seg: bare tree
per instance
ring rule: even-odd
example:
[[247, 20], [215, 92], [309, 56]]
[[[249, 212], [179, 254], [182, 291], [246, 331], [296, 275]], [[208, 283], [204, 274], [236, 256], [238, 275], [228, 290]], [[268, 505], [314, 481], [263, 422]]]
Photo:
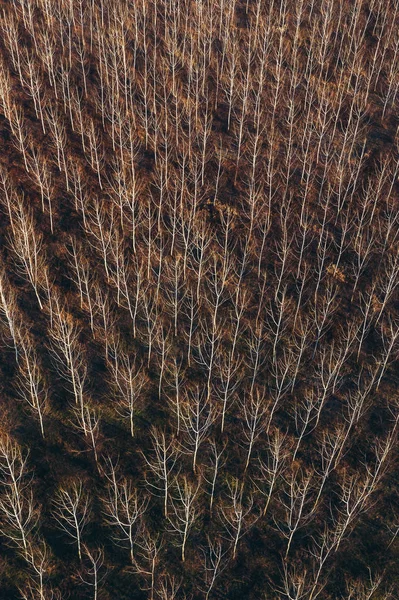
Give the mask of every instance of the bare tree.
[[356, 580], [348, 578], [346, 582], [347, 596], [346, 600], [371, 600], [371, 598], [376, 598], [375, 593], [378, 592], [378, 596], [383, 600], [391, 600], [394, 596], [392, 587], [381, 591], [381, 585], [385, 578], [383, 573], [373, 575], [370, 567], [368, 567], [369, 575], [368, 581]]
[[131, 435], [133, 438], [135, 433], [134, 424], [135, 416], [141, 409], [142, 405], [143, 389], [148, 380], [145, 370], [143, 365], [136, 364], [128, 354], [119, 347], [115, 350], [114, 359], [109, 361], [112, 377], [111, 381], [116, 398], [116, 410], [120, 416], [128, 421]]
[[244, 395], [243, 399], [240, 403], [243, 415], [242, 423], [243, 435], [247, 449], [246, 460], [244, 470], [246, 472], [250, 462], [255, 443], [264, 430], [265, 428], [265, 417], [267, 412], [268, 406], [265, 396], [265, 389], [262, 390], [256, 387], [253, 393], [248, 395]]
[[89, 402], [85, 402], [80, 406], [73, 406], [72, 411], [75, 417], [75, 420], [71, 421], [73, 427], [84, 434], [85, 440], [89, 447], [92, 451], [97, 469], [100, 471], [100, 466], [98, 453], [99, 449], [98, 447], [100, 438], [101, 409], [99, 407], [95, 407]]
[[258, 459], [259, 469], [254, 481], [257, 489], [267, 498], [263, 509], [263, 517], [267, 514], [268, 509], [272, 496], [276, 489], [278, 481], [288, 466], [287, 461], [289, 453], [285, 436], [281, 433], [279, 429], [275, 429], [271, 434], [267, 434], [266, 457], [265, 461], [259, 454]]
[[89, 521], [91, 513], [90, 506], [91, 500], [82, 480], [76, 480], [58, 488], [55, 493], [55, 497], [53, 503], [53, 515], [62, 531], [64, 531], [77, 545], [79, 560], [82, 560], [82, 534], [85, 527]]
[[17, 149], [22, 154], [26, 171], [29, 173], [28, 158], [29, 137], [29, 133], [27, 130], [22, 108], [17, 106], [13, 105], [13, 111], [11, 115], [10, 127], [14, 136], [13, 142]]
[[383, 345], [383, 354], [380, 363], [380, 370], [376, 388], [378, 391], [382, 379], [387, 369], [389, 362], [393, 360], [392, 354], [396, 357], [396, 346], [399, 339], [399, 321], [396, 322], [389, 314], [385, 323], [384, 321], [381, 326], [381, 334]]
[[297, 443], [293, 453], [292, 460], [295, 461], [297, 453], [300, 447], [302, 441], [305, 436], [310, 434], [315, 429], [317, 425], [316, 421], [318, 412], [318, 400], [316, 397], [315, 389], [311, 388], [304, 391], [300, 401], [296, 400], [295, 401], [292, 409], [294, 414], [295, 426], [297, 437]]
[[168, 359], [171, 353], [173, 342], [170, 335], [171, 329], [169, 328], [167, 329], [159, 324], [157, 335], [154, 342], [154, 346], [156, 351], [157, 359], [160, 364], [159, 369], [158, 398], [161, 398], [163, 394], [162, 393], [162, 387], [164, 379], [164, 375], [167, 367]]
[[346, 440], [346, 435], [345, 426], [342, 424], [335, 424], [335, 426], [331, 427], [331, 431], [325, 430], [320, 433], [317, 447], [317, 451], [320, 457], [320, 468], [316, 469], [320, 479], [318, 486], [318, 491], [314, 503], [313, 511], [315, 511], [321, 498], [322, 493], [327, 480], [331, 473], [335, 468], [343, 452], [344, 445]]
[[182, 477], [177, 476], [174, 481], [172, 491], [170, 498], [171, 509], [167, 516], [168, 521], [171, 527], [171, 531], [177, 533], [180, 539], [179, 542], [181, 549], [181, 559], [184, 563], [186, 556], [186, 545], [191, 530], [200, 517], [201, 512], [198, 500], [201, 482], [200, 478], [196, 483], [191, 482], [184, 474]]
[[49, 401], [47, 385], [41, 364], [32, 340], [27, 336], [26, 338], [20, 338], [19, 346], [20, 350], [19, 352], [20, 358], [18, 365], [19, 369], [17, 379], [17, 385], [19, 394], [33, 412], [37, 414], [39, 421], [41, 433], [44, 439], [44, 417], [49, 410]]
[[33, 100], [36, 117], [40, 119], [44, 135], [46, 132], [44, 121], [43, 109], [45, 102], [42, 92], [43, 85], [42, 76], [39, 70], [40, 68], [40, 62], [38, 68], [32, 56], [29, 56], [29, 51], [23, 46], [18, 49], [19, 57], [19, 65], [21, 69], [19, 73], [22, 85]]
[[92, 590], [93, 596], [92, 595], [93, 600], [98, 600], [99, 596], [100, 586], [101, 581], [106, 577], [106, 570], [102, 574], [101, 571], [104, 565], [104, 552], [102, 548], [97, 548], [94, 550], [89, 549], [85, 543], [83, 546], [84, 554], [84, 561], [87, 565], [79, 575], [82, 582], [88, 586]]
[[96, 128], [94, 122], [91, 118], [86, 129], [87, 140], [88, 144], [89, 154], [86, 154], [86, 157], [92, 169], [96, 172], [101, 191], [103, 188], [101, 175], [104, 156], [104, 151], [99, 132]]
[[221, 540], [214, 541], [207, 535], [207, 545], [201, 548], [203, 555], [203, 573], [201, 583], [201, 587], [205, 595], [205, 600], [209, 599], [211, 593], [215, 586], [217, 579], [227, 567], [229, 561], [226, 550], [224, 550]]
[[310, 588], [309, 594], [309, 598], [313, 600], [321, 594], [326, 584], [326, 576], [322, 579], [322, 575], [329, 558], [332, 554], [335, 548], [337, 540], [334, 528], [330, 529], [328, 525], [324, 525], [324, 529], [320, 533], [319, 537], [316, 539], [312, 536], [312, 544], [309, 551], [310, 554], [314, 560], [312, 572], [310, 575], [308, 584]]
[[208, 442], [211, 449], [210, 458], [211, 463], [210, 468], [211, 471], [209, 479], [208, 479], [205, 466], [204, 479], [211, 487], [209, 492], [210, 498], [210, 504], [209, 509], [211, 514], [212, 514], [215, 497], [216, 489], [216, 483], [221, 470], [225, 463], [227, 459], [226, 455], [222, 456], [227, 446], [226, 441], [224, 444], [220, 450], [219, 450], [215, 440], [213, 438]]
[[376, 488], [376, 482], [373, 476], [369, 472], [364, 476], [360, 473], [349, 473], [345, 472], [343, 479], [339, 482], [340, 490], [340, 506], [335, 521], [335, 534], [336, 538], [335, 551], [337, 551], [342, 542], [354, 527], [357, 519], [360, 514], [366, 512], [370, 506], [371, 500], [371, 496]]
[[79, 340], [80, 332], [80, 328], [75, 320], [62, 304], [58, 297], [55, 295], [50, 306], [51, 316], [51, 326], [49, 331], [49, 335], [51, 343], [50, 349], [55, 359], [56, 366], [63, 378], [70, 384], [75, 401], [80, 410], [80, 419], [83, 426], [85, 423], [85, 385], [87, 373], [87, 367], [82, 347]]
[[238, 375], [243, 362], [243, 357], [237, 353], [237, 343], [241, 332], [242, 335], [242, 322], [248, 303], [248, 296], [245, 291], [240, 293], [238, 287], [234, 303], [234, 315], [232, 318], [234, 325], [231, 346], [227, 352], [222, 351], [217, 353], [215, 361], [217, 366], [217, 371], [219, 375], [219, 383], [215, 386], [215, 390], [222, 402], [221, 427], [221, 432], [223, 433], [227, 408], [230, 401], [232, 401], [233, 395], [240, 382]]
[[376, 325], [385, 314], [386, 308], [395, 290], [399, 284], [399, 271], [398, 267], [399, 263], [399, 252], [389, 253], [388, 255], [380, 276], [377, 280], [377, 292], [381, 298], [378, 298], [379, 308], [379, 313], [376, 320]]
[[283, 578], [282, 586], [275, 587], [274, 591], [278, 593], [282, 597], [286, 598], [289, 600], [301, 600], [308, 597], [309, 591], [308, 576], [308, 572], [306, 568], [302, 568], [302, 570], [294, 564], [294, 565], [284, 562], [283, 567], [282, 580]]
[[[165, 393], [167, 399], [172, 408], [174, 415], [176, 415], [176, 435], [179, 436], [181, 427], [181, 419], [182, 409], [181, 407], [183, 386], [185, 382], [185, 370], [183, 366], [183, 357], [174, 355], [172, 359], [167, 362], [165, 371], [166, 373], [167, 385], [167, 389]], [[170, 387], [174, 391], [168, 391]]]
[[234, 477], [231, 482], [227, 481], [228, 491], [228, 503], [219, 507], [219, 515], [225, 528], [228, 538], [231, 542], [233, 547], [233, 554], [232, 552], [233, 561], [236, 557], [239, 540], [254, 526], [260, 515], [254, 507], [254, 497], [252, 492], [249, 492], [246, 498], [244, 496], [244, 484]]
[[27, 279], [34, 289], [41, 310], [43, 307], [39, 292], [42, 288], [44, 284], [44, 274], [46, 270], [46, 263], [42, 241], [42, 236], [38, 230], [34, 221], [32, 209], [25, 206], [22, 198], [17, 197], [14, 207], [13, 224], [14, 222], [13, 234], [9, 237], [9, 241], [17, 259], [19, 272]]
[[141, 588], [145, 590], [149, 590], [149, 598], [153, 600], [156, 589], [156, 576], [157, 568], [161, 559], [162, 538], [160, 541], [160, 535], [151, 536], [150, 532], [145, 527], [141, 526], [141, 529], [135, 543], [135, 551], [133, 561], [133, 570], [148, 582]]
[[16, 359], [18, 362], [18, 347], [19, 341], [20, 319], [19, 311], [17, 303], [17, 298], [15, 292], [8, 279], [4, 270], [0, 270], [0, 315], [1, 321], [5, 323], [9, 333], [6, 337], [11, 338], [14, 346]]
[[145, 463], [149, 469], [152, 478], [156, 478], [154, 483], [145, 476], [145, 480], [151, 492], [162, 497], [163, 496], [164, 516], [168, 518], [168, 507], [169, 503], [170, 489], [172, 482], [172, 475], [178, 456], [178, 451], [175, 440], [173, 437], [168, 441], [165, 433], [153, 427], [151, 431], [152, 445], [152, 455], [147, 456], [142, 452]]
[[49, 547], [43, 539], [39, 539], [29, 544], [26, 558], [32, 570], [32, 575], [29, 579], [26, 587], [21, 592], [23, 598], [28, 598], [32, 600], [38, 598], [41, 600], [52, 600], [61, 597], [52, 588], [48, 581], [48, 577], [54, 564], [51, 558]]
[[180, 408], [181, 412], [180, 418], [182, 426], [183, 436], [180, 443], [184, 452], [191, 453], [193, 458], [192, 463], [193, 471], [196, 471], [198, 452], [203, 441], [208, 437], [211, 427], [215, 420], [216, 416], [215, 411], [210, 403], [206, 393], [197, 386], [193, 391], [189, 389], [185, 400], [181, 404]]
[[157, 597], [161, 600], [175, 600], [179, 596], [184, 600], [188, 597], [179, 593], [182, 583], [182, 582], [177, 580], [176, 576], [165, 573], [160, 578], [156, 590]]
[[306, 472], [299, 468], [294, 470], [290, 479], [283, 477], [285, 487], [280, 494], [278, 500], [281, 507], [284, 512], [284, 522], [276, 522], [276, 526], [282, 534], [287, 540], [287, 545], [284, 559], [287, 559], [295, 533], [301, 528], [305, 526], [312, 518], [312, 512], [310, 509], [312, 490], [312, 486], [313, 472]]
[[1, 532], [27, 559], [32, 531], [35, 527], [39, 516], [37, 508], [34, 502], [32, 488], [27, 465], [28, 455], [9, 435], [2, 433], [0, 437], [0, 480], [2, 488], [0, 498]]
[[71, 279], [76, 285], [78, 289], [80, 298], [80, 306], [88, 310], [90, 317], [90, 325], [92, 332], [94, 332], [95, 308], [94, 290], [95, 282], [93, 271], [89, 260], [86, 255], [86, 250], [82, 245], [75, 237], [71, 237], [70, 251], [68, 247], [69, 261], [74, 273], [70, 275]]
[[[91, 245], [101, 254], [107, 279], [110, 280], [112, 271], [111, 268], [115, 256], [119, 256], [120, 244], [120, 239], [115, 228], [113, 205], [111, 203], [110, 211], [105, 201], [101, 202], [97, 197], [88, 205], [85, 220], [85, 227], [86, 231], [89, 235], [88, 240]], [[113, 243], [116, 247], [113, 253]]]
[[27, 155], [27, 160], [30, 168], [29, 173], [33, 181], [38, 187], [40, 191], [43, 214], [45, 211], [45, 200], [47, 201], [51, 232], [53, 233], [53, 209], [52, 205], [53, 187], [49, 162], [45, 155], [41, 153], [39, 149], [32, 144]]
[[335, 283], [329, 281], [325, 287], [325, 292], [322, 297], [318, 296], [317, 301], [312, 308], [312, 311], [314, 320], [314, 324], [316, 328], [316, 336], [313, 354], [315, 356], [319, 343], [328, 330], [329, 322], [331, 322], [331, 316], [338, 307], [337, 298], [338, 289]]
[[148, 498], [140, 498], [138, 491], [133, 485], [132, 481], [118, 476], [116, 469], [110, 460], [109, 462], [110, 472], [105, 474], [109, 482], [107, 497], [103, 499], [107, 521], [113, 528], [115, 532], [113, 536], [117, 543], [124, 546], [128, 543], [130, 554], [130, 558], [133, 565], [135, 560], [134, 551], [136, 540], [141, 524], [141, 518], [147, 508], [148, 502]]

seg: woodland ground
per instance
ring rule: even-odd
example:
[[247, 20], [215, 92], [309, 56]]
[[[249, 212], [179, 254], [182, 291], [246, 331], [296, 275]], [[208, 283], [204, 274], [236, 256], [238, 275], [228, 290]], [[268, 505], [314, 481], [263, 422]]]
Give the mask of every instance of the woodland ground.
[[0, 599], [146, 599], [385, 600], [398, 597], [398, 465], [399, 231], [398, 172], [399, 6], [396, 0], [230, 1], [86, 1], [17, 0], [0, 3], [0, 190], [0, 368]]

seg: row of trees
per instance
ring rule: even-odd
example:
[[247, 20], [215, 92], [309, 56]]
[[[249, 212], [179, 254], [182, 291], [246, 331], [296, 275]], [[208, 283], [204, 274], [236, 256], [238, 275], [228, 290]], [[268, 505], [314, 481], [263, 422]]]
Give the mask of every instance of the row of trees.
[[[209, 599], [217, 579], [236, 557], [240, 541], [259, 521], [266, 518], [272, 493], [276, 495], [274, 527], [286, 541], [284, 559], [284, 584], [286, 592], [298, 588], [310, 598], [318, 597], [322, 593], [333, 557], [354, 526], [358, 517], [370, 510], [375, 493], [385, 472], [394, 441], [394, 431], [386, 439], [375, 445], [375, 461], [365, 466], [364, 475], [345, 473], [339, 485], [340, 494], [332, 521], [313, 537], [308, 552], [313, 561], [311, 575], [306, 568], [298, 578], [297, 568], [289, 566], [288, 559], [293, 538], [314, 519], [326, 477], [322, 477], [316, 482], [317, 474], [289, 464], [289, 450], [278, 432], [269, 443], [269, 460], [267, 464], [259, 460], [259, 467], [252, 482], [252, 490], [248, 490], [248, 482], [232, 477], [225, 485], [225, 497], [214, 515], [213, 506], [216, 482], [225, 461], [221, 459], [225, 448], [219, 449], [214, 441], [210, 445], [211, 465], [194, 480], [176, 469], [178, 450], [172, 441], [166, 440], [165, 435], [154, 428], [151, 433], [153, 448], [152, 456], [143, 456], [151, 477], [146, 481], [147, 492], [136, 488], [131, 478], [126, 478], [109, 457], [100, 468], [104, 485], [101, 500], [104, 525], [109, 527], [114, 543], [125, 549], [130, 561], [129, 571], [138, 575], [144, 589], [150, 591], [150, 597], [169, 597], [165, 591], [168, 587], [179, 589], [174, 576], [166, 575], [163, 567], [165, 539], [174, 539], [180, 550], [183, 563], [186, 559], [186, 546], [193, 531], [198, 530], [203, 517], [204, 507], [201, 488], [206, 484], [210, 513], [219, 524], [220, 536], [215, 541], [207, 534], [205, 544], [196, 549], [195, 554], [200, 566], [198, 589]], [[39, 532], [40, 506], [35, 500], [31, 474], [27, 464], [29, 454], [7, 435], [3, 433], [1, 449], [1, 473], [4, 490], [0, 502], [3, 517], [2, 534], [10, 545], [16, 549], [26, 562], [30, 572], [27, 587], [20, 589], [23, 597], [51, 598], [58, 595], [49, 584], [54, 559]], [[107, 573], [103, 548], [90, 548], [85, 542], [85, 530], [93, 517], [93, 498], [80, 478], [65, 481], [51, 496], [50, 518], [75, 546], [80, 565], [78, 573], [82, 582], [92, 587], [96, 599], [99, 590], [98, 586]], [[146, 516], [150, 499], [149, 493], [163, 497], [164, 515], [167, 528], [164, 534], [150, 532]], [[331, 465], [331, 456], [324, 458]]]

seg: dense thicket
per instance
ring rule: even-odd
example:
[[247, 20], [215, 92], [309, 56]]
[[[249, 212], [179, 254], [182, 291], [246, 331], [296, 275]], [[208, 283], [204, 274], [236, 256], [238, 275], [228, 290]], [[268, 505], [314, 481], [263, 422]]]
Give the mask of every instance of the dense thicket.
[[199, 599], [379, 600], [398, 597], [398, 464], [399, 230], [398, 173], [399, 5], [397, 0], [139, 0], [2, 0], [0, 26], [0, 188], [0, 359], [2, 368], [0, 446], [0, 597], [6, 599]]

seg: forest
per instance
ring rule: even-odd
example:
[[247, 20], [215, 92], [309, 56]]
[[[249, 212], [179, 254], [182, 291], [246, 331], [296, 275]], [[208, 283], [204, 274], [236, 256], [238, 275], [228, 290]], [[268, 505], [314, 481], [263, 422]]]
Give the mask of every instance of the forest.
[[0, 0], [0, 600], [394, 600], [399, 594], [399, 0]]

